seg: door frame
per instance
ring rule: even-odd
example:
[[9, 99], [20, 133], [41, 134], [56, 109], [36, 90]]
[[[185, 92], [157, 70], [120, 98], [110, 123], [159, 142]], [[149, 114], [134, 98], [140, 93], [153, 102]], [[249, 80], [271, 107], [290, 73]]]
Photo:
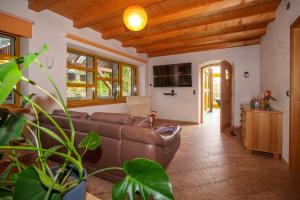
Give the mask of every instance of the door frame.
[[[294, 61], [298, 59], [295, 59], [294, 44], [294, 33], [295, 29], [300, 29], [300, 16], [299, 16], [290, 27], [290, 52], [291, 50], [290, 57], [290, 104], [289, 123], [289, 167], [290, 171], [295, 172], [300, 172], [300, 169], [297, 169], [297, 166], [294, 164], [298, 161], [293, 159], [295, 151], [293, 151], [297, 149], [297, 145], [300, 145], [299, 141], [297, 144], [297, 140], [294, 140], [295, 137], [300, 137], [300, 136], [299, 132], [296, 136], [296, 132], [292, 130], [292, 123], [293, 125], [292, 117], [295, 111], [292, 107], [293, 103], [293, 99], [294, 89], [293, 84], [294, 86], [294, 82], [299, 82], [299, 80], [294, 80], [293, 72], [295, 67], [294, 62]], [[299, 117], [300, 113], [297, 113]]]
[[[234, 83], [235, 85], [234, 76], [234, 67], [232, 63], [226, 60], [218, 60], [218, 62], [213, 62], [206, 65], [201, 65], [200, 76], [200, 99], [200, 124], [203, 124], [204, 120], [203, 121], [204, 116], [204, 112], [203, 105], [204, 107], [203, 100], [203, 72], [204, 68], [213, 66], [218, 65], [221, 67], [221, 62], [226, 61], [231, 64], [231, 70], [232, 85], [232, 89], [231, 87], [232, 93], [232, 99], [231, 104], [232, 102], [231, 111], [232, 118], [231, 121], [231, 126], [233, 126], [234, 112]], [[221, 112], [221, 108], [220, 106], [220, 110]], [[221, 118], [220, 119], [221, 121]]]

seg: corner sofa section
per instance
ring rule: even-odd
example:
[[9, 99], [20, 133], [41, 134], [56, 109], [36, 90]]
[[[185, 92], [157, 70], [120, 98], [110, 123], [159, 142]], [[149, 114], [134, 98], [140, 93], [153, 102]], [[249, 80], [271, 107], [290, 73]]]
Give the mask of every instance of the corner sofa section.
[[[87, 170], [92, 171], [103, 168], [115, 166], [120, 167], [127, 160], [131, 160], [140, 157], [147, 158], [159, 162], [165, 169], [171, 161], [179, 147], [180, 143], [180, 133], [181, 129], [178, 125], [174, 131], [170, 132], [158, 133], [152, 127], [149, 119], [141, 117], [135, 117], [128, 114], [118, 113], [107, 113], [95, 112], [90, 116], [86, 113], [77, 112], [71, 111], [70, 114], [73, 122], [76, 135], [75, 138], [75, 145], [77, 145], [85, 135], [92, 131], [96, 132], [101, 135], [102, 141], [101, 147], [93, 151], [88, 151], [83, 158], [84, 165]], [[63, 112], [59, 110], [55, 110], [52, 115], [52, 116], [69, 135], [71, 131], [68, 121]], [[112, 181], [117, 181], [124, 175], [118, 171], [113, 171], [107, 173], [99, 174], [97, 175]], [[55, 141], [45, 134], [41, 135], [42, 142], [44, 147], [49, 148], [57, 144]], [[59, 135], [59, 133], [50, 121], [45, 117], [41, 115], [40, 120], [42, 126], [50, 129]], [[53, 160], [59, 161], [58, 157], [52, 157]], [[59, 150], [63, 152], [67, 150]]]

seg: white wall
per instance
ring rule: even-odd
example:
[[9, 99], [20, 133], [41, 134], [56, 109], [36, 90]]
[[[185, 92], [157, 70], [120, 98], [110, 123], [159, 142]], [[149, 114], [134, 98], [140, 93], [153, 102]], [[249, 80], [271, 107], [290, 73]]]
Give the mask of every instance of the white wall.
[[[64, 97], [66, 97], [66, 57], [67, 45], [72, 45], [82, 49], [84, 49], [100, 55], [116, 59], [133, 64], [138, 65], [139, 67], [139, 78], [140, 82], [139, 87], [141, 96], [145, 94], [145, 64], [129, 59], [125, 57], [92, 47], [81, 43], [66, 39], [65, 36], [68, 32], [76, 35], [110, 47], [118, 50], [147, 60], [147, 56], [144, 54], [137, 54], [134, 48], [123, 48], [120, 42], [115, 40], [104, 40], [101, 38], [101, 34], [88, 28], [80, 29], [73, 28], [73, 22], [70, 20], [47, 10], [38, 13], [28, 9], [27, 0], [0, 0], [0, 10], [2, 10], [23, 18], [30, 20], [34, 22], [32, 32], [32, 39], [22, 39], [21, 46], [21, 53], [25, 54], [29, 52], [33, 52], [39, 50], [44, 43], [48, 44], [49, 49], [39, 60], [44, 64], [46, 64], [46, 58], [49, 64], [52, 59], [54, 59], [54, 66], [49, 71], [51, 75], [55, 78], [56, 83], [59, 87]], [[32, 66], [27, 73], [30, 79], [32, 79], [47, 90], [54, 93], [53, 89], [41, 73], [37, 66]], [[114, 105], [87, 107], [82, 108], [81, 110], [91, 112], [104, 110], [114, 112], [123, 112], [127, 110], [125, 104], [116, 104]], [[23, 91], [30, 92], [37, 92], [34, 88], [31, 87], [27, 88], [23, 88]]]
[[[199, 75], [200, 69], [200, 65], [206, 62], [214, 60], [226, 60], [232, 63], [234, 67], [234, 80], [235, 84], [234, 93], [234, 126], [240, 126], [240, 104], [249, 102], [252, 96], [256, 96], [260, 91], [260, 49], [259, 45], [253, 45], [255, 46], [242, 47], [219, 50], [215, 50], [191, 53], [151, 58], [149, 60], [149, 80], [151, 84], [153, 81], [153, 74], [152, 66], [156, 65], [192, 62], [192, 71], [193, 85], [191, 88], [156, 88], [150, 87], [150, 94], [152, 95], [153, 103], [153, 107], [158, 113], [159, 118], [185, 121], [198, 122], [200, 121], [200, 79]], [[175, 97], [162, 95], [165, 92], [170, 92], [171, 89], [175, 89], [178, 94]], [[249, 71], [250, 77], [245, 79], [243, 76], [244, 71]], [[193, 90], [197, 91], [196, 95], [193, 95]]]
[[274, 96], [278, 100], [272, 104], [274, 107], [284, 112], [283, 116], [284, 120], [283, 127], [283, 158], [288, 162], [289, 152], [289, 103], [290, 99], [286, 95], [286, 91], [290, 89], [290, 26], [296, 19], [300, 14], [300, 0], [290, 0], [291, 6], [289, 10], [286, 9], [286, 3], [289, 1], [283, 0], [279, 6], [277, 11], [277, 15], [276, 20], [268, 25], [267, 31], [267, 35], [262, 38], [261, 43], [261, 90], [263, 91], [267, 89], [271, 90]]

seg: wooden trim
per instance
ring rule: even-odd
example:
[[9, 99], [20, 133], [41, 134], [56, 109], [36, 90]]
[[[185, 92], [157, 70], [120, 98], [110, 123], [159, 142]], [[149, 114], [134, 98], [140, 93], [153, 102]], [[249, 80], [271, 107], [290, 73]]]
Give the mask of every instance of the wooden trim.
[[96, 71], [92, 68], [83, 67], [75, 65], [69, 64], [67, 66], [68, 69], [73, 69], [81, 71], [91, 72], [95, 72]]
[[103, 45], [86, 39], [69, 33], [67, 33], [66, 38], [68, 38], [72, 40], [78, 41], [79, 42], [84, 43], [91, 46], [102, 49], [109, 52], [123, 56], [143, 63], [148, 63], [145, 60], [138, 57], [134, 56], [131, 55], [114, 49]]
[[[300, 76], [298, 75], [299, 71], [299, 66], [300, 64], [298, 60], [299, 57], [296, 58], [295, 47], [296, 49], [295, 34], [296, 29], [300, 29], [300, 15], [291, 26], [290, 29], [290, 53], [291, 51], [290, 58], [290, 94], [291, 92], [290, 101], [290, 109], [289, 118], [290, 116], [289, 125], [289, 167], [290, 171], [295, 172], [300, 172], [300, 160], [299, 156], [300, 142], [300, 135], [298, 130], [300, 126], [298, 125], [300, 113], [299, 112], [299, 99], [295, 99], [299, 96], [299, 81]], [[300, 47], [298, 43], [298, 50]]]
[[0, 19], [1, 17], [0, 24], [0, 30], [4, 32], [12, 34], [21, 36], [23, 37], [32, 38], [32, 22], [21, 18], [6, 12], [4, 12], [0, 10]]
[[90, 88], [94, 87], [94, 84], [88, 84], [74, 83], [67, 83], [67, 87], [81, 87]]
[[86, 107], [102, 105], [117, 104], [123, 103], [127, 102], [121, 99], [113, 100], [115, 99], [96, 99], [94, 100], [79, 100], [81, 101], [75, 100], [68, 100], [67, 104], [67, 108], [71, 108]]

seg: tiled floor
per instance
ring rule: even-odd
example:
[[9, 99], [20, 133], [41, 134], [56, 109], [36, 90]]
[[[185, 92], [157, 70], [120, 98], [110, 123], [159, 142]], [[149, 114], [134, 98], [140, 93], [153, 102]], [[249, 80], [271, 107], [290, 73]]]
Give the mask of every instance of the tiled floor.
[[216, 109], [214, 108], [212, 112], [205, 112], [203, 118], [204, 125], [212, 125], [219, 126], [220, 122], [220, 109]]
[[[249, 155], [243, 147], [239, 133], [236, 137], [229, 134], [221, 134], [218, 130], [218, 126], [205, 124], [198, 126], [187, 126], [183, 127], [181, 145], [173, 160], [167, 170], [171, 180], [176, 200], [231, 200], [243, 199], [250, 200], [254, 199], [259, 200], [276, 200], [278, 199], [287, 200], [291, 199], [300, 200], [300, 177], [289, 173], [287, 165], [283, 161], [275, 160], [270, 156], [254, 154]], [[103, 180], [95, 177], [88, 180], [88, 191], [104, 200], [111, 199], [111, 193], [112, 183]]]

